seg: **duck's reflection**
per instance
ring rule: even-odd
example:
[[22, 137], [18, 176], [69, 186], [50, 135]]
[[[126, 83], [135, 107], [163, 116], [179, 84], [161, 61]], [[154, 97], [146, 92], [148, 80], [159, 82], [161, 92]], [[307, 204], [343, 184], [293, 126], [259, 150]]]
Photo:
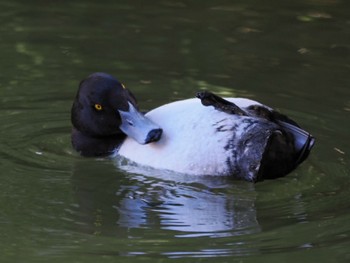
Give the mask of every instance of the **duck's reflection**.
[[83, 231], [108, 235], [119, 235], [123, 233], [130, 233], [130, 229], [153, 229], [157, 231], [176, 231], [175, 236], [228, 236], [259, 232], [260, 228], [256, 218], [254, 185], [246, 182], [233, 181], [228, 178], [214, 177], [194, 177], [184, 176], [167, 173], [158, 174], [154, 171], [149, 171], [153, 176], [144, 176], [138, 175], [133, 171], [117, 173], [113, 165], [108, 169], [105, 161], [101, 162], [83, 162], [77, 165], [73, 177], [73, 182], [78, 204], [76, 214], [77, 220]]

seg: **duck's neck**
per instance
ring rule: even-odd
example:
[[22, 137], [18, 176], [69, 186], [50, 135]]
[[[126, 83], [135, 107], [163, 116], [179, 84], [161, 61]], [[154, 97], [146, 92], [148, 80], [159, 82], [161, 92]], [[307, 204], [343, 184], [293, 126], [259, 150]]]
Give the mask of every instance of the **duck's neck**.
[[85, 134], [81, 132], [74, 128], [72, 129], [71, 138], [72, 144], [75, 150], [79, 152], [81, 155], [89, 157], [100, 156], [107, 156], [113, 154], [116, 149], [123, 142], [126, 137], [124, 134], [120, 134], [111, 136], [103, 137], [93, 137]]

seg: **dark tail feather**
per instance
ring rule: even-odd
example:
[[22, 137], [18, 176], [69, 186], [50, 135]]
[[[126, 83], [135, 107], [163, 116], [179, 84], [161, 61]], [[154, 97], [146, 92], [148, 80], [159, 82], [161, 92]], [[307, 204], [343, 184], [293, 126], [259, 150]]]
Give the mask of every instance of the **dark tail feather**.
[[291, 133], [294, 137], [295, 144], [296, 158], [295, 166], [296, 166], [303, 162], [308, 156], [315, 142], [315, 138], [309, 133], [302, 129], [296, 126], [286, 122], [280, 121], [277, 122], [288, 132]]
[[[267, 139], [268, 140], [260, 163], [260, 167], [257, 175], [253, 181], [258, 181], [266, 179], [272, 179], [284, 176], [293, 170], [307, 158], [315, 142], [315, 140], [312, 135], [293, 124], [281, 121], [277, 121], [280, 127], [280, 128], [273, 132]], [[283, 130], [283, 133], [280, 131]]]

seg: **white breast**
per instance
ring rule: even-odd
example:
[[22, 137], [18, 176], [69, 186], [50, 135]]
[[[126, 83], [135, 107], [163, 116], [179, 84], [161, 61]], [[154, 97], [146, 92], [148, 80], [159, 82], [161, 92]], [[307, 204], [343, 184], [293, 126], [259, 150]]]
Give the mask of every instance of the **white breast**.
[[[225, 147], [232, 136], [232, 127], [237, 126], [240, 117], [234, 115], [230, 115], [216, 110], [211, 106], [207, 107], [203, 106], [199, 99], [189, 99], [164, 105], [153, 110], [145, 115], [160, 126], [163, 130], [162, 138], [157, 142], [145, 145], [141, 145], [132, 139], [127, 138], [119, 150], [118, 154], [136, 163], [158, 169], [164, 169], [182, 173], [197, 175], [223, 175], [228, 172], [226, 163], [228, 152]], [[236, 98], [228, 98], [228, 100], [233, 102], [240, 107], [259, 104], [252, 100]]]

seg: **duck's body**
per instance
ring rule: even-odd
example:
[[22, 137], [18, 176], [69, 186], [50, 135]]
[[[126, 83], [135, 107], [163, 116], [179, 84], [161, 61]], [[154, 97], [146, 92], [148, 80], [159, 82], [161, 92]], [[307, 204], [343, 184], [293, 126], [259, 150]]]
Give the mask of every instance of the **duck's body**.
[[[227, 113], [218, 111], [211, 107], [204, 107], [198, 99], [189, 99], [171, 103], [157, 108], [144, 115], [155, 123], [159, 124], [163, 131], [161, 139], [157, 142], [145, 145], [141, 145], [131, 138], [126, 138], [118, 151], [118, 154], [136, 163], [160, 169], [165, 169], [187, 174], [202, 175], [230, 175], [231, 171], [230, 163], [235, 153], [233, 146], [235, 138], [240, 138], [240, 140], [245, 140], [245, 130], [249, 124], [244, 122], [245, 117], [237, 115], [228, 115]], [[244, 105], [248, 106], [255, 102], [248, 100], [247, 99], [228, 99], [240, 106]]]
[[[142, 116], [137, 110], [136, 102], [128, 99], [124, 102], [124, 108], [115, 110], [116, 119], [119, 119], [119, 126], [122, 131], [115, 132], [112, 136], [121, 140], [109, 146], [106, 154], [111, 153], [111, 146], [120, 155], [138, 164], [155, 168], [195, 175], [226, 175], [250, 181], [255, 181], [283, 176], [292, 170], [306, 158], [314, 142], [313, 138], [306, 132], [300, 129], [295, 122], [268, 107], [250, 99], [228, 98], [223, 99], [211, 93], [203, 92], [198, 95], [200, 99], [190, 99], [171, 103], [157, 108]], [[90, 76], [81, 86], [87, 86], [90, 92], [89, 84], [92, 80], [95, 86], [100, 80], [105, 85], [107, 75], [99, 73]], [[84, 154], [85, 149], [77, 147], [77, 141], [86, 146], [85, 139], [74, 139], [74, 133], [80, 133], [79, 125], [75, 125], [75, 131], [72, 136], [73, 144], [77, 150]], [[147, 119], [147, 125], [137, 125], [138, 121], [131, 116], [135, 115]], [[73, 125], [80, 116], [76, 111], [77, 106], [73, 106], [72, 115]], [[145, 133], [134, 130], [137, 126], [147, 127]], [[96, 145], [96, 135], [87, 135], [94, 138], [90, 141]], [[123, 141], [125, 135], [125, 131], [129, 136]], [[98, 141], [105, 136], [98, 135]], [[80, 100], [79, 91], [76, 100]], [[105, 138], [111, 140], [111, 134]], [[87, 126], [89, 121], [82, 126]], [[97, 102], [91, 102], [92, 106]], [[95, 155], [90, 153], [85, 155]]]
[[[295, 126], [295, 131], [288, 131], [278, 123], [261, 117], [232, 114], [220, 111], [212, 107], [204, 107], [199, 99], [189, 99], [171, 103], [157, 108], [144, 115], [163, 129], [163, 135], [159, 141], [145, 145], [141, 145], [129, 137], [123, 142], [118, 150], [118, 154], [138, 164], [160, 169], [164, 169], [187, 174], [198, 175], [223, 175], [228, 176], [233, 175], [237, 178], [253, 181], [262, 179], [278, 177], [289, 172], [299, 164], [300, 153], [301, 149], [295, 146], [296, 136], [291, 133], [302, 131]], [[225, 100], [232, 102], [245, 112], [249, 112], [249, 108], [256, 107], [262, 107], [268, 111], [272, 110], [255, 101], [241, 98], [225, 98]], [[273, 166], [269, 164], [275, 162]]]

